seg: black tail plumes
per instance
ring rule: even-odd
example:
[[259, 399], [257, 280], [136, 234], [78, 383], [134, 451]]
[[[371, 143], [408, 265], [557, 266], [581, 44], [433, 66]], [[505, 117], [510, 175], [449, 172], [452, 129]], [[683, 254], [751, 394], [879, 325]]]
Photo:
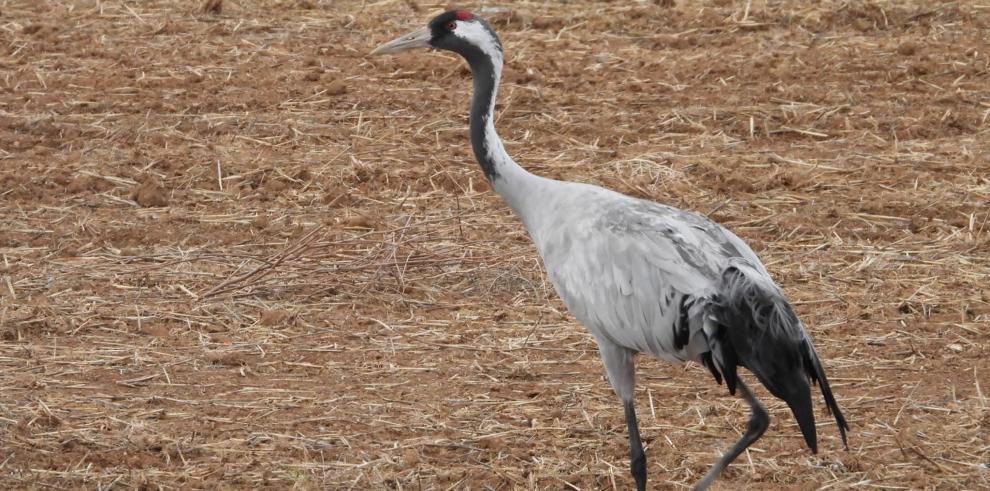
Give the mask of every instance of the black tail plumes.
[[765, 274], [742, 261], [732, 264], [724, 270], [708, 310], [717, 323], [709, 341], [713, 352], [703, 360], [718, 380], [721, 373], [731, 394], [735, 394], [737, 365], [749, 369], [773, 395], [785, 401], [792, 410], [808, 446], [813, 452], [817, 452], [817, 439], [809, 380], [819, 385], [828, 408], [835, 418], [843, 443], [847, 447], [846, 438], [847, 424], [833, 396], [824, 371], [808, 336], [793, 310], [774, 283]]

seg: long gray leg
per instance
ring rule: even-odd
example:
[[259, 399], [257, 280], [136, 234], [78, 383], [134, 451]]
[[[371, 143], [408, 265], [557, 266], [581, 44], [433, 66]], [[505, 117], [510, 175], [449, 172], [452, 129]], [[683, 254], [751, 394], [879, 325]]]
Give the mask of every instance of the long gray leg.
[[637, 491], [645, 491], [646, 487], [647, 475], [646, 457], [641, 442], [633, 401], [624, 401], [625, 415], [629, 433], [630, 447], [630, 470], [636, 482]]
[[599, 350], [610, 382], [615, 392], [623, 401], [626, 421], [629, 433], [630, 449], [630, 470], [636, 482], [637, 491], [645, 491], [647, 479], [647, 469], [645, 453], [642, 446], [634, 405], [634, 388], [635, 384], [633, 352], [625, 348], [616, 345], [605, 339], [598, 339]]
[[733, 461], [747, 448], [754, 442], [761, 437], [769, 425], [770, 418], [767, 412], [742, 381], [737, 376], [737, 386], [744, 398], [750, 405], [752, 413], [746, 432], [737, 442], [710, 470], [705, 476], [693, 489], [697, 491], [705, 491], [728, 465]]

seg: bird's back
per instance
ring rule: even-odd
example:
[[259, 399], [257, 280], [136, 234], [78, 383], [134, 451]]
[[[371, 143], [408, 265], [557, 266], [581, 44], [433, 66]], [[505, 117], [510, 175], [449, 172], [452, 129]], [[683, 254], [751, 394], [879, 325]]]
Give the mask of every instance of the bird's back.
[[543, 258], [551, 280], [568, 309], [597, 337], [626, 348], [675, 362], [695, 359], [707, 348], [696, 340], [694, 333], [702, 328], [703, 300], [709, 296], [721, 273], [731, 259], [747, 261], [760, 271], [765, 271], [755, 254], [744, 242], [723, 227], [701, 215], [584, 184], [560, 183], [562, 190], [541, 195], [546, 216], [554, 216], [553, 221], [525, 220]]

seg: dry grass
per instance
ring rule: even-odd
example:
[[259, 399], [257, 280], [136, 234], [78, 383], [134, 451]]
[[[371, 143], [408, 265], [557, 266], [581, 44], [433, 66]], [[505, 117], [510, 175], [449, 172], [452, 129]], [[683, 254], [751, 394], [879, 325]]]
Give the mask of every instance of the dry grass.
[[[626, 489], [630, 486], [622, 408], [604, 381], [593, 341], [560, 306], [519, 223], [491, 191], [473, 164], [465, 130], [469, 75], [454, 56], [427, 53], [373, 60], [363, 56], [375, 44], [421, 22], [440, 5], [408, 1], [346, 2], [288, 0], [36, 2], [0, 1], [0, 455], [0, 485], [9, 488], [89, 488]], [[605, 184], [624, 192], [710, 213], [753, 244], [809, 324], [852, 428], [849, 452], [841, 452], [834, 424], [820, 412], [821, 455], [809, 455], [784, 404], [767, 399], [775, 421], [764, 438], [723, 476], [718, 489], [979, 489], [990, 481], [990, 361], [989, 92], [987, 30], [990, 9], [977, 3], [883, 2], [581, 2], [513, 2], [494, 15], [508, 54], [499, 125], [511, 154], [540, 175]], [[655, 488], [680, 489], [696, 481], [745, 425], [746, 409], [700, 370], [641, 360], [639, 404]]]

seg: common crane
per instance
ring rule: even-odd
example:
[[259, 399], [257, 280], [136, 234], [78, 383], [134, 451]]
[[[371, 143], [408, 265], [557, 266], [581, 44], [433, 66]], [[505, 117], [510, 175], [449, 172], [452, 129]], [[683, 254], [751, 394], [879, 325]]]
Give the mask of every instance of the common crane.
[[700, 491], [708, 488], [721, 471], [766, 431], [770, 416], [739, 376], [738, 366], [748, 369], [772, 394], [788, 403], [809, 448], [817, 453], [817, 438], [809, 385], [817, 383], [845, 444], [848, 426], [836, 402], [807, 331], [753, 250], [732, 232], [701, 215], [591, 185], [543, 178], [524, 170], [506, 152], [494, 126], [494, 107], [504, 59], [502, 45], [487, 21], [465, 10], [452, 10], [433, 18], [428, 25], [377, 47], [371, 54], [389, 54], [417, 48], [433, 48], [454, 51], [466, 60], [473, 74], [473, 96], [469, 117], [470, 137], [474, 154], [491, 186], [521, 219], [541, 255], [554, 288], [570, 312], [593, 333], [612, 388], [623, 401], [630, 442], [631, 471], [639, 491], [646, 490], [647, 468], [634, 407], [634, 355], [641, 353], [676, 363], [694, 360], [707, 368], [718, 383], [725, 383], [731, 395], [738, 390], [753, 412], [745, 433], [694, 487]]

